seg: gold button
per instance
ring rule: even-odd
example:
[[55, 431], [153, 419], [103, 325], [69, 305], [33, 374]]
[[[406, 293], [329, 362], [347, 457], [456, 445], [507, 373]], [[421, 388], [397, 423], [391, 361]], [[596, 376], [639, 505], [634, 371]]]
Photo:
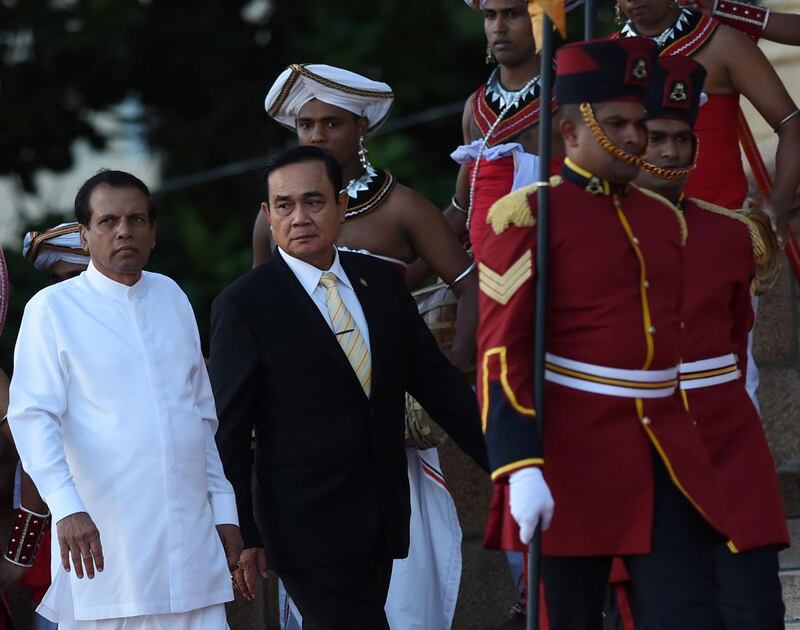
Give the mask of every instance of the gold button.
[[640, 242], [638, 238], [634, 236], [632, 239], [632, 241], [635, 245], [639, 245]]
[[647, 426], [649, 426], [651, 423], [651, 419], [650, 421], [649, 417], [646, 416], [642, 418], [642, 423]]
[[645, 289], [649, 289], [650, 288], [650, 284], [649, 281], [645, 280], [644, 283], [644, 287]]
[[650, 326], [648, 330], [648, 331], [651, 335], [654, 334], [655, 334], [656, 330], [655, 326]]

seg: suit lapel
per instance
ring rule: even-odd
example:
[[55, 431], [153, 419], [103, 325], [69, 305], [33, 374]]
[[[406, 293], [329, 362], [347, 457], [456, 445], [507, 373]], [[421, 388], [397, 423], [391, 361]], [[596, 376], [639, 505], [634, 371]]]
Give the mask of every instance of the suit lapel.
[[369, 332], [372, 369], [372, 386], [371, 390], [373, 394], [381, 383], [385, 344], [385, 339], [384, 335], [388, 332], [381, 313], [383, 306], [379, 300], [374, 287], [370, 284], [368, 275], [358, 269], [359, 265], [355, 265], [352, 257], [340, 252], [340, 261], [352, 285], [364, 312]]
[[288, 311], [292, 319], [299, 321], [302, 328], [315, 338], [318, 344], [331, 358], [337, 364], [338, 368], [351, 376], [353, 384], [363, 393], [363, 389], [356, 375], [345, 354], [318, 308], [283, 259], [279, 253], [275, 252], [267, 264], [272, 267], [272, 280], [281, 285], [287, 292], [288, 299], [280, 300], [281, 305]]

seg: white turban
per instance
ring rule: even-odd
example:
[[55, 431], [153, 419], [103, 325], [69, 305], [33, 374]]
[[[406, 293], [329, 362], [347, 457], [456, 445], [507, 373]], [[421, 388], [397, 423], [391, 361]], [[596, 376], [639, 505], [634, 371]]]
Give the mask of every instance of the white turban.
[[[480, 11], [485, 9], [488, 0], [464, 0], [465, 3], [471, 8], [477, 11]], [[565, 5], [565, 10], [568, 12], [585, 2], [585, 0], [566, 0]]]
[[310, 100], [315, 99], [346, 110], [359, 116], [366, 117], [369, 123], [369, 132], [376, 130], [386, 119], [394, 101], [394, 95], [389, 85], [369, 79], [361, 75], [343, 69], [321, 64], [293, 64], [281, 73], [270, 89], [265, 101], [265, 108], [268, 114], [277, 121], [291, 130], [295, 130], [295, 121], [301, 108]]
[[63, 261], [81, 265], [89, 265], [90, 257], [81, 247], [78, 222], [61, 224], [42, 233], [34, 232], [29, 232], [25, 235], [23, 245], [23, 255], [36, 269], [43, 270], [49, 269], [59, 261]]

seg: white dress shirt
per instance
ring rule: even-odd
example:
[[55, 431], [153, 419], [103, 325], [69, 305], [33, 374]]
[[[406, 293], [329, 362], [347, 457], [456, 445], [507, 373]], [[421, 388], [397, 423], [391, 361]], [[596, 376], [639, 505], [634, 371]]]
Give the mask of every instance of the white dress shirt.
[[338, 251], [334, 250], [335, 254], [333, 263], [328, 270], [321, 270], [314, 266], [290, 255], [278, 246], [277, 250], [319, 310], [333, 332], [333, 325], [326, 301], [327, 290], [319, 284], [320, 278], [326, 271], [334, 274], [337, 278], [337, 288], [344, 304], [350, 312], [363, 338], [368, 350], [371, 352], [368, 325], [361, 305], [350, 281], [341, 265]]
[[215, 524], [238, 523], [233, 488], [224, 476], [214, 437], [218, 422], [193, 311], [184, 293], [168, 277], [146, 272], [131, 288], [110, 279], [90, 265], [84, 274], [41, 291], [27, 303], [15, 351], [15, 368], [10, 390], [9, 422], [22, 462], [52, 512], [54, 524], [72, 513], [87, 511], [99, 530], [106, 568], [92, 580], [78, 578], [61, 567], [57, 535], [53, 536], [52, 584], [38, 611], [55, 622], [69, 605], [77, 621], [190, 611], [232, 600], [229, 571]]

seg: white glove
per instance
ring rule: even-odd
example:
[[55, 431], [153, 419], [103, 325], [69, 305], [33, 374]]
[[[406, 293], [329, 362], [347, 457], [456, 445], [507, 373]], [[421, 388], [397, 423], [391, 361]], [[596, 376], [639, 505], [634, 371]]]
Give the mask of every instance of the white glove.
[[552, 520], [554, 511], [554, 501], [549, 488], [544, 479], [540, 469], [536, 467], [528, 467], [511, 474], [509, 479], [510, 493], [509, 501], [511, 514], [519, 526], [521, 543], [527, 545], [533, 537], [537, 524], [541, 518], [543, 531], [548, 529]]

